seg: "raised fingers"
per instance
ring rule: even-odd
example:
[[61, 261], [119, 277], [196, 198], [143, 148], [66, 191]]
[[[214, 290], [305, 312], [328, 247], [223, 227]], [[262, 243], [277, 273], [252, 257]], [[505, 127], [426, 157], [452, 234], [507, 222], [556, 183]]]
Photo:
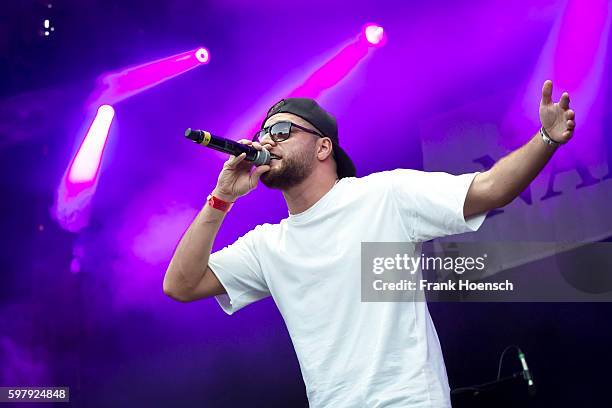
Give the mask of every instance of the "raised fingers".
[[553, 85], [551, 80], [546, 80], [543, 85], [542, 92], [542, 103], [545, 105], [552, 103], [552, 95]]
[[564, 92], [561, 97], [560, 102], [559, 100], [559, 105], [565, 110], [569, 109], [569, 102], [570, 104], [569, 94], [566, 92]]

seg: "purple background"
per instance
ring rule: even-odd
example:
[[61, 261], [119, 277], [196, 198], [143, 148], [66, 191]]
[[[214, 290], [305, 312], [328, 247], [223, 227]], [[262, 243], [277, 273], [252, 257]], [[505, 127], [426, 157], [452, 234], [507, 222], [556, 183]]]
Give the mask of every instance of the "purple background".
[[[175, 303], [162, 294], [161, 284], [167, 263], [180, 236], [213, 188], [224, 157], [193, 145], [182, 137], [185, 127], [204, 128], [235, 139], [287, 89], [358, 34], [364, 23], [374, 21], [385, 27], [389, 43], [371, 53], [348, 77], [321, 98], [321, 103], [338, 117], [341, 143], [356, 162], [359, 176], [394, 168], [422, 168], [420, 129], [421, 121], [491, 95], [525, 88], [548, 35], [566, 2], [557, 0], [441, 2], [298, 2], [232, 0], [220, 2], [192, 1], [52, 1], [52, 10], [42, 1], [27, 0], [6, 5], [0, 20], [0, 151], [2, 244], [0, 248], [0, 385], [70, 385], [73, 406], [166, 406], [177, 401], [186, 406], [302, 406], [307, 402], [298, 364], [282, 319], [270, 298], [227, 318], [212, 299], [186, 304]], [[495, 377], [499, 353], [507, 344], [518, 343], [526, 353], [538, 381], [539, 395], [530, 403], [542, 406], [573, 406], [586, 401], [602, 403], [610, 376], [611, 304], [435, 304], [430, 307], [439, 332], [452, 388], [487, 381]], [[88, 228], [76, 235], [58, 228], [49, 214], [59, 181], [94, 114], [84, 106], [100, 74], [202, 46], [211, 50], [211, 62], [117, 104]], [[258, 224], [278, 221], [288, 214], [280, 193], [262, 187], [239, 201], [227, 218], [214, 246], [219, 249]], [[56, 29], [48, 39], [37, 35], [45, 17]], [[612, 128], [612, 114], [608, 107], [599, 118], [608, 134]], [[601, 100], [612, 96], [610, 82], [599, 83]], [[526, 128], [515, 138], [526, 141], [538, 128]], [[533, 90], [533, 113], [537, 114], [539, 88]], [[506, 369], [519, 368], [513, 358], [506, 359]], [[510, 110], [510, 101], [498, 111]]]

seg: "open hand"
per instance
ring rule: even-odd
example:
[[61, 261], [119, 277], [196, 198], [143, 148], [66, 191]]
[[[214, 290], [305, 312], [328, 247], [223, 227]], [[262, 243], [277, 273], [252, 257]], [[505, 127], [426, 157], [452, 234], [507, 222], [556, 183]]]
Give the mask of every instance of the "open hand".
[[553, 85], [551, 80], [546, 80], [542, 89], [542, 99], [540, 104], [539, 113], [541, 123], [551, 139], [559, 143], [566, 143], [572, 138], [575, 127], [575, 112], [569, 108], [569, 94], [566, 92], [563, 93], [558, 103], [553, 103], [552, 96]]

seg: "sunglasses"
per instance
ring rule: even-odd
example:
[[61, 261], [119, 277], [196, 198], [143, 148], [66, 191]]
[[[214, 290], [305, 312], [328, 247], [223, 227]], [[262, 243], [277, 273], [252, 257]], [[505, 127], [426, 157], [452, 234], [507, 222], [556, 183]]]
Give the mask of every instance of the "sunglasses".
[[274, 142], [281, 142], [287, 140], [290, 136], [292, 129], [295, 128], [318, 136], [323, 137], [320, 133], [304, 127], [300, 126], [289, 121], [281, 121], [277, 122], [270, 126], [262, 129], [256, 132], [252, 140], [261, 143], [267, 135], [271, 138]]

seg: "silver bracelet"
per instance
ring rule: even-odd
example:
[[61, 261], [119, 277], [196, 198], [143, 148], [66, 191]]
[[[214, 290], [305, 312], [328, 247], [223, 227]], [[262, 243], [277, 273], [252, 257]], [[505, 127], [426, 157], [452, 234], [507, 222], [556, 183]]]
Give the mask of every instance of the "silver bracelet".
[[556, 147], [560, 146], [562, 143], [552, 140], [544, 128], [545, 127], [541, 127], [540, 132], [543, 142], [551, 146]]

